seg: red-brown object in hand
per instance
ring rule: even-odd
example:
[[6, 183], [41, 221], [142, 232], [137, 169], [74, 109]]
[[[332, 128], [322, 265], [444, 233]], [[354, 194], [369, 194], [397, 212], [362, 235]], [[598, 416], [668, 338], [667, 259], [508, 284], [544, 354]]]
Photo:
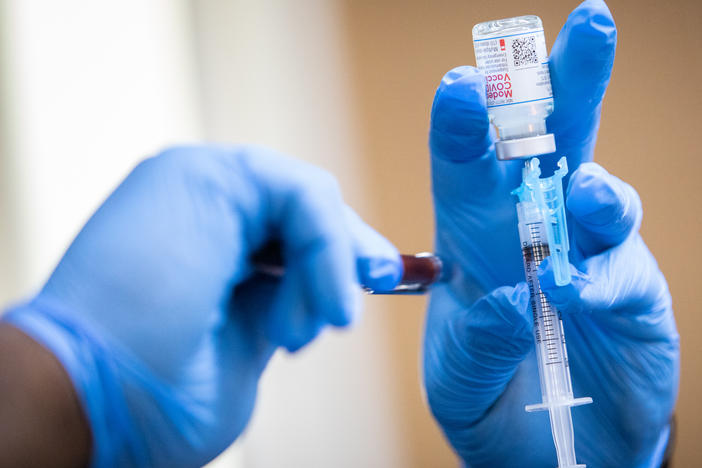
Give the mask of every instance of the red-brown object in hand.
[[405, 285], [416, 285], [419, 287], [427, 287], [439, 280], [442, 270], [442, 265], [438, 257], [428, 253], [423, 253], [415, 255], [401, 255], [404, 269], [402, 279], [400, 284]]
[[[366, 288], [367, 292], [371, 294], [422, 294], [426, 292], [428, 287], [434, 283], [441, 280], [443, 275], [442, 270], [443, 266], [441, 260], [436, 256], [430, 253], [421, 253], [414, 255], [401, 255], [403, 266], [403, 275], [401, 281], [394, 289], [386, 291], [377, 291]], [[282, 277], [285, 271], [281, 246], [278, 241], [271, 241], [253, 255], [251, 259], [255, 269], [260, 273], [275, 277]]]

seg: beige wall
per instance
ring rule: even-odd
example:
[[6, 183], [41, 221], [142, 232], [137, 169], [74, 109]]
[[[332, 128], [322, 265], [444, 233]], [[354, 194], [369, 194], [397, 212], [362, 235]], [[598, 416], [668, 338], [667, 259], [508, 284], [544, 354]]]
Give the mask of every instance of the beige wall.
[[[606, 98], [596, 158], [605, 168], [637, 187], [645, 208], [643, 234], [669, 281], [682, 341], [682, 372], [680, 396], [677, 411], [679, 426], [676, 466], [694, 466], [702, 456], [702, 445], [697, 441], [702, 428], [702, 379], [701, 372], [702, 346], [697, 336], [702, 330], [699, 278], [695, 273], [702, 260], [696, 241], [702, 223], [700, 219], [702, 160], [698, 144], [702, 135], [700, 124], [702, 65], [702, 41], [699, 29], [702, 18], [702, 1], [613, 1], [608, 2], [619, 28], [619, 42], [613, 79]], [[428, 1], [410, 0], [346, 0], [345, 13], [356, 95], [361, 113], [361, 134], [369, 171], [366, 187], [378, 205], [366, 214], [371, 222], [405, 251], [430, 250], [432, 243], [432, 217], [426, 137], [433, 92], [443, 74], [454, 66], [474, 63], [470, 30], [476, 22], [522, 14], [539, 14], [544, 22], [548, 43], [552, 44], [567, 15], [578, 3], [553, 0], [482, 2], [459, 0]], [[431, 420], [420, 392], [418, 354], [420, 350], [424, 302], [421, 298], [396, 298], [384, 301], [389, 311], [385, 316], [392, 331], [388, 338], [402, 392], [397, 395], [403, 409], [404, 433], [414, 466], [455, 466], [455, 460]]]

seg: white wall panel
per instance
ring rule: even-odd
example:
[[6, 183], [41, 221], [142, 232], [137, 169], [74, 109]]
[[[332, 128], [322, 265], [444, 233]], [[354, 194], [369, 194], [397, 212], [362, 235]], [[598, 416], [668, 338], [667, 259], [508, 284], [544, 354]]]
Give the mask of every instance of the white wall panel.
[[0, 4], [0, 41], [2, 129], [0, 135], [2, 198], [2, 257], [8, 260], [1, 265], [4, 289], [0, 290], [3, 301], [24, 295], [40, 286], [84, 221], [137, 161], [166, 145], [199, 137], [200, 129], [195, 96], [186, 4], [180, 1], [160, 0], [95, 1], [91, 0], [2, 0]]

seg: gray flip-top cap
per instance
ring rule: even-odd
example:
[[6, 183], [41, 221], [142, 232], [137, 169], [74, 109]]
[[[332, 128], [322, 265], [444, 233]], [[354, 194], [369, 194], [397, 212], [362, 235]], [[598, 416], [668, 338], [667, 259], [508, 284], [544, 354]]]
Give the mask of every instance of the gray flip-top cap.
[[508, 160], [526, 158], [551, 153], [556, 151], [555, 139], [553, 134], [546, 134], [538, 136], [500, 141], [495, 143], [497, 160]]

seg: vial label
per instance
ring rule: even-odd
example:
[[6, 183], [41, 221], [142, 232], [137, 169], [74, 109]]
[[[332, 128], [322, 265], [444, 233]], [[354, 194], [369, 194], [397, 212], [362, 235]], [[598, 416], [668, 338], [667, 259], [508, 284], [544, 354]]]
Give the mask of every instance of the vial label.
[[474, 40], [474, 45], [477, 67], [484, 73], [486, 80], [487, 102], [488, 108], [506, 106], [548, 99], [552, 98], [552, 91], [548, 66], [545, 38], [542, 28], [521, 33]]

